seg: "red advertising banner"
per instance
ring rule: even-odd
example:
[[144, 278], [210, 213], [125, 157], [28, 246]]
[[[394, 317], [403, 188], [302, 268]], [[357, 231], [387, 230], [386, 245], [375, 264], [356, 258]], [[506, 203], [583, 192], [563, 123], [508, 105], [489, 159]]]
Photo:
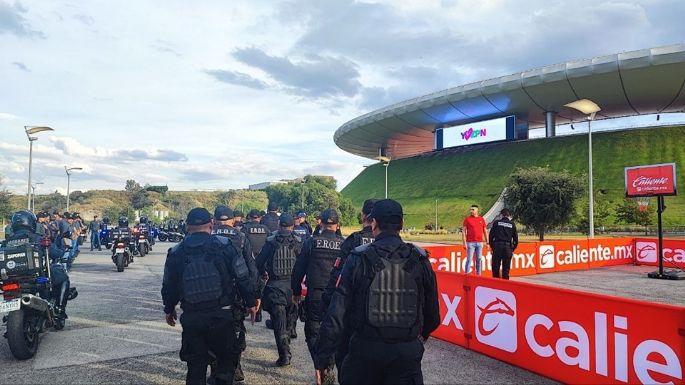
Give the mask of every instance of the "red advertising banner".
[[[465, 267], [467, 254], [464, 247], [460, 245], [435, 245], [433, 246], [426, 246], [423, 248], [430, 252], [430, 261], [435, 271], [441, 271], [461, 273], [466, 273]], [[524, 276], [536, 274], [536, 267], [535, 263], [536, 251], [536, 243], [524, 243], [519, 244], [513, 255], [511, 265], [510, 276]], [[491, 262], [493, 257], [489, 248], [481, 258], [482, 270], [483, 276], [490, 277], [492, 276]]]
[[625, 168], [625, 189], [627, 197], [653, 196], [656, 195], [676, 195], [676, 167], [674, 162], [668, 164], [664, 164], [629, 167]]
[[[497, 280], [460, 274], [438, 273], [438, 289], [442, 298], [441, 309], [442, 322], [435, 336], [490, 356], [565, 383], [592, 384], [684, 383], [685, 341], [685, 308], [581, 292], [513, 281]], [[449, 299], [449, 305], [445, 303], [444, 297]]]
[[[663, 254], [664, 260], [663, 265], [665, 269], [676, 268], [681, 269], [685, 269], [685, 240], [677, 240], [663, 239]], [[635, 263], [641, 265], [658, 266], [658, 240], [653, 238], [635, 238]]]
[[464, 329], [464, 324], [467, 320], [466, 315], [466, 295], [464, 289], [466, 278], [466, 274], [459, 274], [437, 271], [436, 276], [438, 285], [441, 325], [431, 336], [462, 346], [468, 347], [467, 340]]

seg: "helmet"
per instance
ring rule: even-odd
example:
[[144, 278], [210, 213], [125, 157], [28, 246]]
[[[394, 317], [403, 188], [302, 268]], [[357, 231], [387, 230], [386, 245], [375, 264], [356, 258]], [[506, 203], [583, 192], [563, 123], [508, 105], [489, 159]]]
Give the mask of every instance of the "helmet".
[[11, 227], [13, 231], [17, 231], [21, 229], [27, 229], [36, 232], [37, 222], [36, 216], [31, 212], [26, 210], [22, 210], [13, 214], [11, 221]]
[[128, 227], [129, 224], [128, 219], [127, 217], [123, 216], [121, 216], [118, 221], [118, 226], [121, 227]]
[[140, 221], [141, 224], [147, 223], [148, 221], [148, 220], [147, 216], [141, 216], [139, 221]]
[[109, 224], [110, 222], [110, 218], [106, 216], [104, 216], [102, 220], [103, 223], [105, 224]]

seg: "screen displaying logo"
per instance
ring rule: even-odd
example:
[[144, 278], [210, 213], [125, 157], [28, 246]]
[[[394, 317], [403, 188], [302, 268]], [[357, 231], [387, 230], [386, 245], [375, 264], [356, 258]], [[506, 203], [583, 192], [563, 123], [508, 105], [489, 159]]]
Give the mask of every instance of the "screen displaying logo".
[[512, 353], [517, 350], [517, 315], [516, 298], [513, 293], [505, 291], [480, 286], [475, 289], [475, 320], [476, 337], [479, 342]]
[[643, 262], [657, 262], [658, 258], [657, 245], [653, 242], [641, 242], [637, 241], [636, 244], [636, 257], [638, 261]]
[[507, 140], [507, 117], [484, 121], [463, 125], [442, 128], [442, 148], [490, 142]]
[[553, 245], [541, 245], [539, 248], [539, 264], [540, 268], [544, 268], [547, 269], [555, 267], [555, 249]]
[[664, 164], [644, 166], [630, 167], [625, 168], [625, 179], [626, 197], [632, 197], [659, 195], [676, 195], [676, 170], [674, 162], [669, 164]]

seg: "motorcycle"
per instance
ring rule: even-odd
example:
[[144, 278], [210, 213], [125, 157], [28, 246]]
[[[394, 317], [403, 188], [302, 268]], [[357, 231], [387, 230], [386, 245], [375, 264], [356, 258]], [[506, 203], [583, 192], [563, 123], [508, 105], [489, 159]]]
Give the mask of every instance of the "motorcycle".
[[173, 242], [175, 243], [179, 242], [183, 240], [184, 236], [182, 233], [175, 229], [169, 232], [167, 237], [169, 242]]
[[108, 225], [104, 225], [99, 231], [100, 235], [100, 244], [105, 245], [106, 249], [111, 249], [112, 245], [112, 243], [110, 237], [111, 230], [110, 230]]
[[143, 257], [148, 254], [151, 249], [149, 241], [149, 232], [142, 228], [133, 228], [133, 236], [137, 242], [136, 247], [137, 245], [137, 250], [140, 256]]
[[112, 243], [112, 260], [115, 264], [118, 272], [123, 272], [128, 265], [133, 262], [134, 249], [132, 249], [132, 244], [135, 245], [133, 238], [128, 230], [115, 229], [111, 231]]
[[159, 231], [158, 232], [157, 237], [160, 242], [166, 242], [168, 238], [168, 234], [164, 227], [160, 227]]
[[25, 360], [33, 357], [37, 352], [40, 334], [52, 327], [59, 331], [65, 327], [65, 313], [57, 310], [57, 301], [61, 295], [67, 295], [67, 299], [72, 299], [76, 297], [76, 291], [73, 287], [68, 293], [60, 293], [53, 289], [47, 249], [50, 243], [49, 239], [43, 239], [40, 244], [23, 244], [15, 246], [11, 244], [0, 250], [5, 255], [0, 255], [0, 286], [2, 295], [0, 299], [0, 314], [8, 313], [1, 319], [7, 327], [6, 336], [10, 350], [14, 357], [20, 360]]

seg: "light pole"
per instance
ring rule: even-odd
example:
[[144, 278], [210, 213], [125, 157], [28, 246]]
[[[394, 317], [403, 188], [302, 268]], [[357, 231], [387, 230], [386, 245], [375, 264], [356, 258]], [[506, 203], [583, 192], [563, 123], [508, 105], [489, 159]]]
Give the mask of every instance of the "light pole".
[[588, 122], [588, 152], [589, 186], [589, 238], [594, 239], [594, 215], [593, 208], [594, 204], [593, 199], [593, 172], [592, 149], [592, 139], [591, 122], [594, 118], [597, 112], [601, 111], [601, 108], [594, 102], [588, 99], [582, 99], [566, 104], [565, 106], [576, 110], [587, 116]]
[[66, 210], [69, 211], [70, 203], [70, 171], [77, 170], [82, 170], [82, 168], [80, 167], [73, 167], [69, 168], [65, 165], [65, 171], [67, 175], [68, 179], [67, 192], [67, 206]]
[[33, 142], [39, 138], [30, 135], [45, 131], [55, 131], [51, 127], [43, 126], [24, 126], [25, 132], [30, 143], [29, 161], [28, 174], [27, 199], [27, 209], [30, 210], [31, 208], [31, 192], [32, 162], [32, 148]]
[[391, 159], [390, 157], [386, 156], [379, 156], [375, 159], [378, 159], [382, 163], [385, 168], [385, 199], [389, 198], [388, 197], [388, 169]]
[[435, 231], [437, 234], [438, 228], [438, 199], [436, 199], [435, 202]]
[[41, 184], [45, 184], [42, 182], [36, 182], [36, 183], [32, 185], [31, 206], [31, 211], [35, 213], [35, 194], [36, 186]]

